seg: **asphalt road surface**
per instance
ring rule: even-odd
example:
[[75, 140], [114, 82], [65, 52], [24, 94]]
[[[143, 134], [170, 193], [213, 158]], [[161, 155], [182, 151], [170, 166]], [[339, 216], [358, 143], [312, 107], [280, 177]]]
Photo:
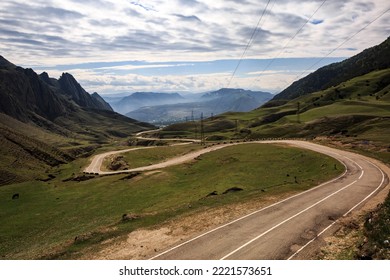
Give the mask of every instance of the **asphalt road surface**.
[[[330, 181], [262, 209], [224, 225], [202, 234], [192, 239], [176, 245], [157, 255], [151, 259], [177, 259], [181, 260], [200, 259], [240, 259], [244, 260], [257, 259], [289, 259], [300, 258], [326, 235], [331, 234], [338, 219], [361, 207], [367, 200], [388, 183], [388, 176], [375, 164], [369, 158], [353, 153], [335, 149], [304, 141], [284, 140], [277, 140], [273, 141], [262, 141], [250, 143], [281, 143], [311, 150], [331, 156], [344, 164], [346, 170], [342, 175]], [[127, 172], [158, 169], [185, 162], [204, 153], [236, 144], [214, 146], [158, 164], [126, 171]], [[97, 156], [87, 169], [95, 173], [101, 173], [99, 163], [103, 159]]]

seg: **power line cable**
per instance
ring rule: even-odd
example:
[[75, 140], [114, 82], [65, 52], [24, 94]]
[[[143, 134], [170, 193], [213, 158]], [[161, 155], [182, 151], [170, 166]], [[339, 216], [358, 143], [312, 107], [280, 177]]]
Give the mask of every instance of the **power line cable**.
[[248, 42], [243, 53], [242, 54], [240, 59], [237, 65], [236, 66], [234, 71], [231, 77], [227, 86], [228, 89], [230, 85], [241, 63], [254, 39], [260, 24], [271, 1], [272, 0], [268, 0], [267, 4], [260, 17], [255, 28], [254, 29]]
[[[390, 11], [390, 6], [388, 9], [383, 12], [373, 20], [371, 21], [362, 28], [349, 37], [345, 40], [338, 46], [331, 51], [316, 62], [311, 66], [305, 70], [293, 79], [292, 81], [298, 80], [302, 75], [312, 69], [322, 61], [330, 55], [340, 48], [346, 43], [361, 32], [363, 31], [369, 26], [380, 18], [388, 12]], [[287, 84], [286, 85], [291, 84], [291, 82], [290, 82]], [[287, 86], [284, 86], [284, 87], [285, 88]]]
[[[324, 0], [321, 4], [308, 19], [299, 29], [287, 42], [280, 51], [277, 56], [273, 57], [266, 67], [260, 72], [259, 76], [260, 78], [261, 74], [265, 72], [273, 63], [285, 50], [291, 41], [295, 39], [296, 37], [303, 29], [312, 19], [316, 13], [320, 10], [327, 1], [328, 0]], [[256, 81], [258, 81], [257, 79]]]

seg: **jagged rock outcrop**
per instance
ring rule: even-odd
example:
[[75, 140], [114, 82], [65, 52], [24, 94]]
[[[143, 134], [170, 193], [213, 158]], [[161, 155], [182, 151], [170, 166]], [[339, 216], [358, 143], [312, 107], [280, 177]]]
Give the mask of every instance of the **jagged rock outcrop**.
[[89, 93], [85, 91], [72, 75], [68, 73], [63, 73], [61, 77], [59, 78], [58, 83], [61, 90], [68, 96], [77, 104], [84, 107], [95, 109], [108, 110], [112, 111], [112, 107], [106, 107], [108, 106], [96, 98], [92, 97]]
[[96, 92], [94, 92], [91, 96], [95, 101], [99, 103], [102, 108], [102, 109], [110, 111], [113, 111], [112, 107]]

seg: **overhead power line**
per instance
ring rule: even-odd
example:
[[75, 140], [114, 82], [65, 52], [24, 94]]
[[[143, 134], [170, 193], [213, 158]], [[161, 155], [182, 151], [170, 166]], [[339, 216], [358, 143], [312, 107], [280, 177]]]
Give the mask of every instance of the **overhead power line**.
[[260, 72], [259, 77], [266, 71], [281, 54], [284, 53], [285, 50], [291, 41], [293, 41], [296, 37], [303, 29], [312, 19], [316, 13], [320, 10], [327, 1], [328, 0], [324, 0], [321, 4], [308, 19], [298, 30], [286, 43], [278, 54], [278, 55], [272, 58], [271, 60], [264, 69]]
[[231, 77], [227, 86], [228, 89], [230, 85], [241, 63], [244, 58], [254, 39], [261, 22], [266, 12], [271, 1], [272, 0], [268, 0], [267, 4], [260, 17], [255, 28], [254, 29], [248, 42], [243, 53], [242, 54], [240, 59], [237, 65], [236, 66], [234, 71]]
[[[388, 9], [383, 12], [367, 24], [359, 30], [342, 42], [342, 43], [332, 50], [327, 54], [321, 58], [308, 68], [302, 72], [291, 81], [294, 81], [299, 79], [299, 78], [310, 70], [312, 69], [322, 61], [333, 53], [340, 48], [346, 43], [361, 32], [363, 31], [373, 23], [376, 21], [388, 12], [390, 11], [390, 6]], [[284, 88], [289, 84], [291, 83], [291, 82], [285, 85]]]

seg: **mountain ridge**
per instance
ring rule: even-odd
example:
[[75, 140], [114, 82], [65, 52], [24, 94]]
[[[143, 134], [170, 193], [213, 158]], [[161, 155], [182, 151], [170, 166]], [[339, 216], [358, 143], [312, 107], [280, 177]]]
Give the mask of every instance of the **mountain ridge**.
[[1, 57], [0, 65], [0, 149], [3, 158], [0, 164], [0, 185], [36, 178], [37, 174], [44, 174], [46, 169], [68, 162], [86, 153], [88, 154], [98, 147], [115, 139], [128, 137], [135, 132], [155, 128], [154, 126], [131, 119], [114, 112], [101, 98], [98, 94], [89, 95], [75, 79], [71, 74], [63, 74], [59, 80], [49, 77], [47, 73], [36, 74], [33, 69], [16, 66]]
[[390, 37], [378, 45], [367, 49], [356, 55], [341, 62], [335, 63], [322, 67], [314, 72], [295, 82], [275, 96], [272, 100], [289, 100], [318, 91], [323, 90], [359, 76], [372, 72], [372, 71], [385, 69], [390, 67]]
[[[66, 95], [70, 96], [77, 104], [83, 107], [87, 107], [97, 109], [108, 110], [112, 111], [111, 107], [106, 105], [106, 102], [102, 103], [101, 100], [97, 99], [93, 96], [92, 96], [81, 87], [81, 86], [71, 74], [67, 73], [63, 73], [59, 79], [58, 78], [58, 83], [60, 87]], [[97, 97], [98, 98], [101, 96]]]

